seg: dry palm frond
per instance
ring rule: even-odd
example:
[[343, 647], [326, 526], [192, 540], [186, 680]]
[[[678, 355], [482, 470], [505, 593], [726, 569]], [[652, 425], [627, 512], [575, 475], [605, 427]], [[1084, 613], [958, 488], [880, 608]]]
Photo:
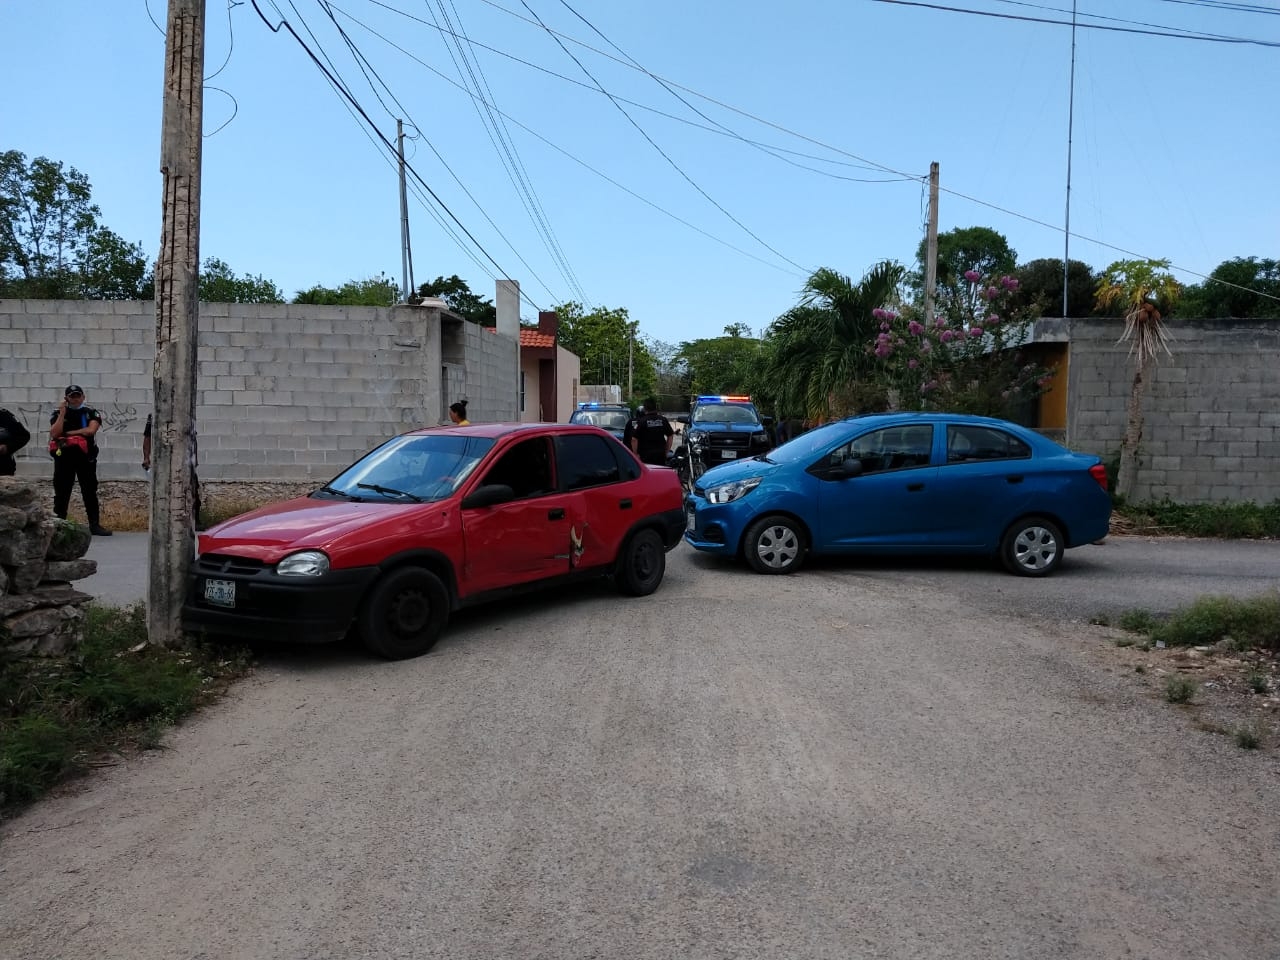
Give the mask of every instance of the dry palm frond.
[[1130, 341], [1130, 356], [1136, 353], [1138, 365], [1143, 366], [1162, 350], [1168, 355], [1172, 355], [1168, 344], [1170, 337], [1158, 309], [1151, 302], [1144, 302], [1125, 316], [1125, 328], [1120, 341]]

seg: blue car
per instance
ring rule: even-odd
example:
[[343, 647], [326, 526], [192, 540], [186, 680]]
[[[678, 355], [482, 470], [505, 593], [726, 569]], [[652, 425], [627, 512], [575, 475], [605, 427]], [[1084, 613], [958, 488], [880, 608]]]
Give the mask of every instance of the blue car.
[[1105, 468], [1097, 456], [1074, 453], [1032, 430], [1002, 420], [957, 414], [899, 413], [857, 417], [816, 428], [762, 456], [719, 466], [702, 474], [687, 501], [686, 541], [697, 550], [725, 556], [743, 556], [756, 572], [778, 574], [798, 570], [808, 550], [818, 554], [968, 554], [997, 556], [1012, 574], [1046, 576], [1060, 565], [1064, 550], [1097, 541], [1108, 533], [1111, 508]]

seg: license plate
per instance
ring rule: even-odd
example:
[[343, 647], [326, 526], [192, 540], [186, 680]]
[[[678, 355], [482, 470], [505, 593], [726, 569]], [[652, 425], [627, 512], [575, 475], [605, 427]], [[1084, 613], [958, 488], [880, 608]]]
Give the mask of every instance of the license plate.
[[236, 585], [235, 581], [212, 579], [205, 579], [204, 595], [206, 602], [216, 606], [235, 607], [235, 592]]
[[737, 456], [737, 451], [733, 450], [721, 450], [721, 459], [735, 459]]
[[690, 532], [694, 531], [696, 526], [695, 513], [691, 510], [687, 513], [686, 526], [686, 530]]

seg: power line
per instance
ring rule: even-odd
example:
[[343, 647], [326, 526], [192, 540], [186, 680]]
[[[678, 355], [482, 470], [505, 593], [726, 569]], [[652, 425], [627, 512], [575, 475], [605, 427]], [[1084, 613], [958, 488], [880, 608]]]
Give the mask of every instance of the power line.
[[1260, 4], [1252, 4], [1232, 2], [1224, 2], [1224, 0], [1158, 0], [1161, 2], [1234, 12], [1280, 15], [1280, 8], [1271, 7]]
[[529, 273], [532, 278], [546, 291], [553, 301], [558, 299], [553, 291], [520, 253], [435, 146], [431, 139], [425, 136], [407, 109], [333, 16], [332, 10], [349, 15], [323, 0], [318, 0], [328, 15], [357, 62], [378, 99], [390, 116], [397, 118], [382, 100], [368, 75], [370, 71], [414, 129], [468, 198]]
[[522, 4], [555, 41], [564, 53], [572, 59], [643, 137], [672, 167], [683, 178], [701, 195], [747, 234], [776, 256], [803, 272], [806, 268], [783, 254], [765, 241], [712, 197], [677, 164], [627, 111], [612, 94], [608, 93], [595, 77], [564, 44], [555, 33], [549, 30], [525, 0], [521, 0]]
[[[281, 28], [286, 29], [316, 66], [350, 102], [389, 151], [394, 149], [393, 145], [373, 122], [364, 109], [345, 86], [339, 83], [311, 49], [307, 45], [297, 33], [287, 19], [282, 18], [279, 24], [272, 26], [260, 9], [257, 0], [249, 0], [263, 22], [273, 33], [278, 33]], [[406, 163], [406, 167], [413, 175], [441, 209], [445, 212], [498, 271], [504, 277], [510, 276], [489, 252], [474, 236], [412, 166]], [[536, 309], [543, 309], [531, 300]]]
[[[1078, 18], [1086, 18], [1143, 27], [1147, 27], [1162, 31], [1176, 31], [1181, 36], [1185, 34], [1185, 38], [1210, 39], [1235, 42], [1244, 39], [1229, 36], [1141, 21], [1132, 20], [1099, 14], [1078, 11], [1074, 12], [1077, 18], [1076, 27], [1087, 27], [1091, 25], [1080, 22]], [[1047, 6], [1043, 4], [1029, 2], [1029, 0], [996, 0], [1009, 5], [1042, 10], [1069, 15], [1073, 13], [1072, 9]]]
[[[547, 146], [624, 192], [674, 221], [727, 248], [767, 266], [793, 276], [804, 277], [808, 274], [794, 272], [743, 249], [697, 226], [673, 213], [626, 186], [565, 149], [512, 116], [500, 110], [495, 106], [495, 110], [506, 119]], [[475, 97], [474, 93], [399, 44], [365, 24], [360, 23], [364, 29], [441, 79], [470, 96]], [[350, 18], [350, 15], [335, 6], [335, 10]], [[903, 179], [919, 180], [917, 176]]]
[[[1280, 47], [1280, 41], [1269, 41], [1251, 38], [1222, 36], [1189, 31], [1176, 32], [1176, 28], [1150, 29], [1078, 22], [1077, 28], [1121, 33], [1163, 37], [1207, 42]], [[950, 6], [921, 0], [868, 0], [872, 2], [965, 14], [998, 19], [1056, 25], [1070, 27], [1071, 21], [1058, 20], [1027, 15], [1003, 13]]]

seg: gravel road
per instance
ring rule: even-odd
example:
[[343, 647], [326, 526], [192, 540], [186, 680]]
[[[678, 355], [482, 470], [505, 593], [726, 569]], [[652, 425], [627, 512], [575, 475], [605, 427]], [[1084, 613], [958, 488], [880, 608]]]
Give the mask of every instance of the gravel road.
[[792, 578], [762, 578], [677, 548], [657, 596], [623, 601], [602, 585], [461, 615], [432, 655], [402, 664], [375, 663], [348, 649], [273, 650], [230, 698], [172, 734], [165, 749], [109, 769], [0, 828], [0, 956], [7, 958], [590, 958], [1276, 958], [1280, 947], [1280, 762], [1190, 730], [1171, 706], [1147, 698], [1082, 652], [1081, 626], [1063, 622], [1059, 598], [1096, 575], [1114, 594], [1086, 601], [1158, 608], [1156, 590], [1141, 597], [1107, 565], [1123, 542], [1075, 552], [1060, 576], [1044, 583], [1012, 579], [980, 565], [821, 563]]

